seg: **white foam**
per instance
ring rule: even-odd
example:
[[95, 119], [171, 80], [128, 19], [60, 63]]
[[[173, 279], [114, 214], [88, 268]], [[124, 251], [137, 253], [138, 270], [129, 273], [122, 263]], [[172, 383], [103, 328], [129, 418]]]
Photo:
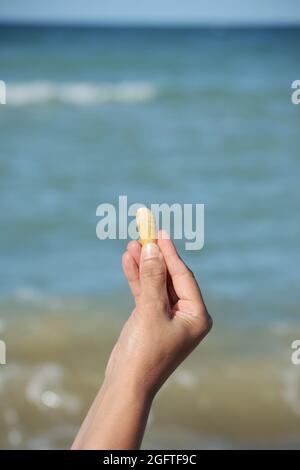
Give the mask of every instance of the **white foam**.
[[183, 369], [178, 369], [174, 374], [174, 378], [175, 382], [179, 384], [182, 387], [186, 389], [192, 390], [193, 389], [197, 386], [197, 379], [196, 375], [191, 372], [191, 371]]
[[17, 301], [24, 302], [38, 302], [42, 300], [43, 296], [41, 292], [37, 289], [33, 287], [29, 286], [22, 286], [18, 288], [15, 290], [14, 295]]
[[20, 106], [39, 105], [52, 103], [69, 104], [80, 106], [85, 106], [109, 103], [131, 104], [150, 101], [154, 99], [157, 94], [157, 90], [155, 86], [148, 82], [122, 82], [114, 84], [106, 83], [73, 82], [61, 83], [45, 81], [35, 81], [31, 82], [24, 82], [7, 84], [7, 106]]
[[27, 400], [41, 409], [46, 408], [61, 408], [68, 413], [75, 414], [80, 410], [81, 405], [81, 401], [79, 397], [67, 393], [63, 391], [64, 368], [58, 364], [52, 363], [44, 363], [33, 370], [25, 391]]

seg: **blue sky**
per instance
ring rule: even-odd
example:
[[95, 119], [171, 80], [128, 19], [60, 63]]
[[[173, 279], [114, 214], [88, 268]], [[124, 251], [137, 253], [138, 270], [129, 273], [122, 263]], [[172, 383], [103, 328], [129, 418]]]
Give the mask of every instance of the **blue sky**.
[[58, 21], [95, 22], [165, 23], [270, 23], [300, 23], [300, 0], [49, 0], [0, 0], [0, 19]]

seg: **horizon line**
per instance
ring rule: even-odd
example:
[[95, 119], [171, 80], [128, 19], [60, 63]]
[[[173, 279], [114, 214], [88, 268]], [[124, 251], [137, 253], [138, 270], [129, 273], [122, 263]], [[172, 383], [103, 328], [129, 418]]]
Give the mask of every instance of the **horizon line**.
[[150, 28], [181, 29], [212, 28], [231, 28], [235, 29], [260, 28], [289, 28], [291, 29], [300, 28], [300, 22], [295, 22], [283, 21], [279, 22], [273, 21], [227, 21], [217, 20], [177, 22], [171, 21], [132, 21], [116, 20], [112, 21], [106, 20], [99, 21], [59, 19], [59, 20], [49, 19], [45, 20], [41, 19], [2, 19], [0, 21], [0, 26], [17, 27], [15, 26], [34, 27], [64, 27], [87, 28], [91, 27], [108, 28]]

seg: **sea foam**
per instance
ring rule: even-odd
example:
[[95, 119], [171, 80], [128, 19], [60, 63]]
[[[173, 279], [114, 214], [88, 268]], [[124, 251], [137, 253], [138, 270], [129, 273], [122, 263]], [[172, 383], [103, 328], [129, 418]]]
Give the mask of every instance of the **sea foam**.
[[7, 84], [7, 106], [14, 106], [43, 105], [51, 103], [68, 104], [80, 106], [85, 106], [109, 103], [132, 104], [150, 101], [154, 99], [157, 94], [157, 88], [152, 84], [148, 82], [132, 82], [108, 83], [70, 82], [62, 83], [46, 81], [33, 81]]

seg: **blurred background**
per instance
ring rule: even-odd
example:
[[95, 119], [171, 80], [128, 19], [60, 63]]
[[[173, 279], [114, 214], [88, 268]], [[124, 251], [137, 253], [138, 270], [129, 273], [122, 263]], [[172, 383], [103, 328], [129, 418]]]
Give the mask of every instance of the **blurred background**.
[[154, 404], [143, 447], [171, 449], [300, 447], [300, 368], [291, 364], [291, 341], [300, 338], [299, 312], [300, 108], [291, 103], [291, 83], [300, 77], [300, 6], [296, 0], [239, 2], [203, 1], [169, 2], [122, 1], [48, 2], [0, 1], [0, 79], [7, 83], [7, 105], [0, 105], [0, 313], [0, 337], [7, 345], [7, 365], [0, 366], [0, 448], [68, 448], [101, 382], [107, 357], [133, 305], [119, 264], [126, 241], [99, 241], [96, 237], [96, 208], [101, 202], [117, 203], [119, 195], [128, 195], [128, 203], [205, 203], [205, 245], [203, 251], [185, 252], [182, 243], [177, 247], [197, 276], [215, 325], [210, 336], [165, 384]]

